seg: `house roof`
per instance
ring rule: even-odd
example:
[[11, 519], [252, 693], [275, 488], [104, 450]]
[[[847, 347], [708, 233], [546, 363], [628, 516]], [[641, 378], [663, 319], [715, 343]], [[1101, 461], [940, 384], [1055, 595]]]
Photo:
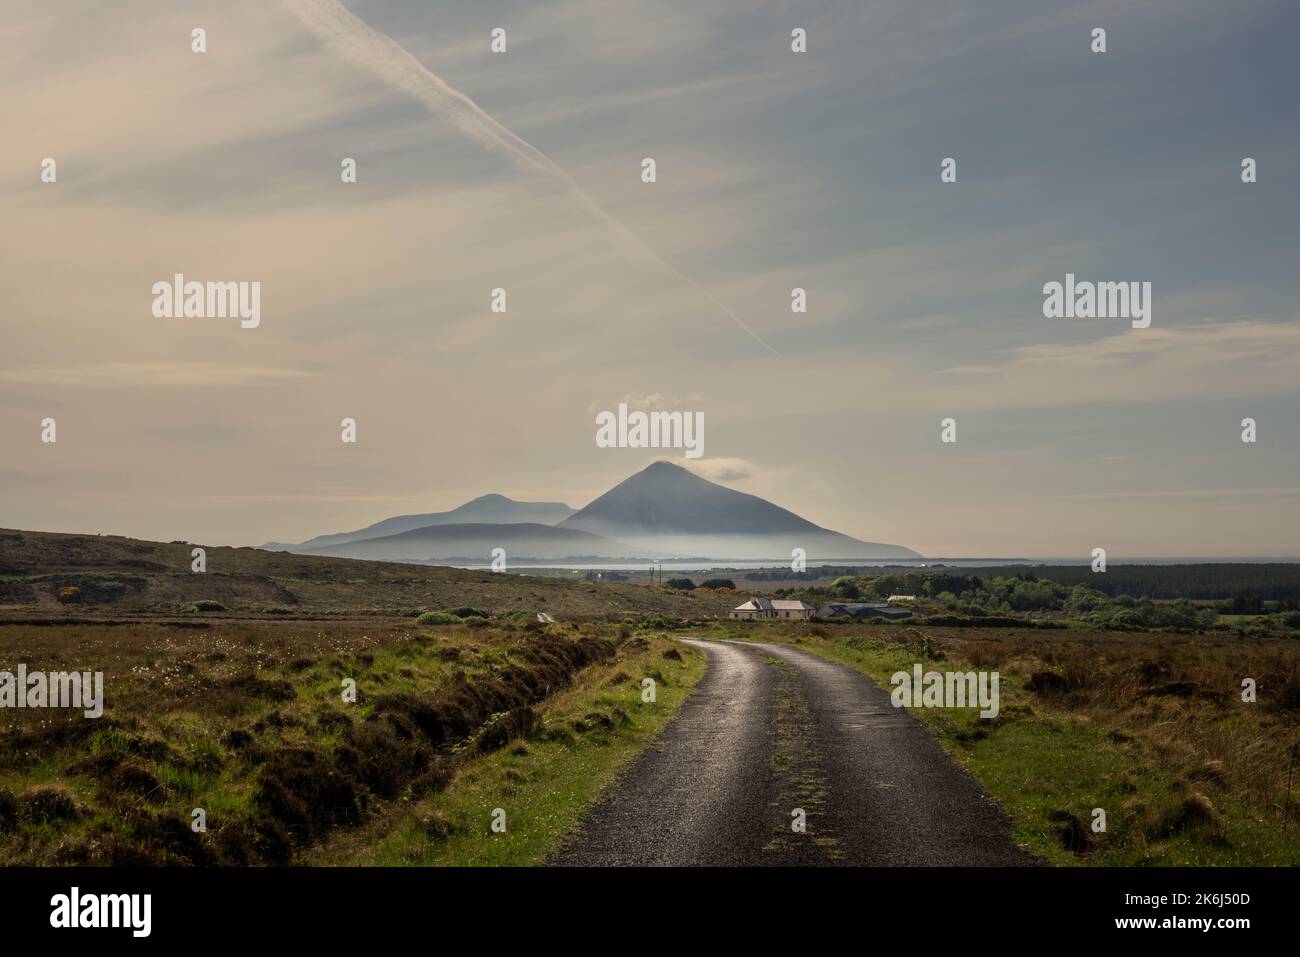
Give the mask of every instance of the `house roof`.
[[815, 610], [814, 606], [799, 600], [773, 600], [762, 597], [755, 597], [737, 607], [735, 611], [782, 611], [805, 610]]

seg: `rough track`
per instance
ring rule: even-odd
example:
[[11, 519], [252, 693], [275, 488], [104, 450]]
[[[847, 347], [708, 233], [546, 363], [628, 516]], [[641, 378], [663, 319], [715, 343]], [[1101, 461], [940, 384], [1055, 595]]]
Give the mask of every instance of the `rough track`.
[[[589, 814], [550, 863], [562, 865], [859, 865], [1032, 865], [1040, 862], [1011, 843], [1009, 819], [966, 772], [955, 763], [913, 717], [892, 706], [888, 694], [859, 672], [800, 650], [779, 645], [687, 639], [710, 656], [708, 671], [675, 719]], [[806, 832], [797, 834], [790, 828], [795, 807], [806, 811]]]

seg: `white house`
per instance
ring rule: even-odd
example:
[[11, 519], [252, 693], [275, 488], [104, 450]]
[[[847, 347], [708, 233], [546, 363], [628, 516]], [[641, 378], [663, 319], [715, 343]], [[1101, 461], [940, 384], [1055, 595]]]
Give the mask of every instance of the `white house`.
[[816, 610], [813, 606], [799, 600], [773, 600], [761, 597], [755, 597], [734, 609], [731, 614], [731, 618], [742, 619], [812, 619]]

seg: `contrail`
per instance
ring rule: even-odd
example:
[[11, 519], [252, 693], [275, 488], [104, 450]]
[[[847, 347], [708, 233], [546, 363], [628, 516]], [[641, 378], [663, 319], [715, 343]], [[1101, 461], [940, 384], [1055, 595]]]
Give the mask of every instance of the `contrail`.
[[320, 41], [349, 61], [375, 75], [392, 88], [422, 103], [430, 112], [447, 120], [482, 146], [506, 157], [523, 170], [541, 172], [555, 179], [593, 215], [614, 230], [626, 244], [696, 290], [771, 353], [780, 354], [750, 328], [728, 307], [692, 278], [683, 273], [636, 236], [577, 185], [562, 168], [542, 152], [498, 122], [471, 99], [434, 74], [393, 39], [369, 26], [336, 0], [285, 0], [288, 6]]

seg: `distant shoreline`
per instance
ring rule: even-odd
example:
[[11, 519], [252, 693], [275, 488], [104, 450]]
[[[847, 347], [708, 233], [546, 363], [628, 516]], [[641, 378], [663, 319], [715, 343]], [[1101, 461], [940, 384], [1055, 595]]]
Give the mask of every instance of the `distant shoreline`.
[[[511, 572], [523, 572], [530, 569], [588, 571], [641, 571], [654, 564], [666, 571], [774, 570], [788, 567], [789, 563], [778, 559], [746, 561], [699, 559], [661, 560], [646, 559], [596, 560], [543, 560], [523, 557], [512, 560]], [[820, 568], [853, 568], [927, 570], [941, 567], [966, 569], [999, 568], [1018, 566], [1029, 568], [1069, 568], [1090, 566], [1086, 559], [966, 558], [938, 558], [920, 560], [808, 559], [805, 566], [810, 570]], [[1217, 558], [1211, 557], [1176, 558], [1141, 558], [1110, 560], [1110, 567], [1209, 565], [1300, 565], [1300, 557]], [[422, 565], [442, 565], [470, 570], [489, 570], [490, 563], [462, 558], [450, 558], [415, 562]]]

